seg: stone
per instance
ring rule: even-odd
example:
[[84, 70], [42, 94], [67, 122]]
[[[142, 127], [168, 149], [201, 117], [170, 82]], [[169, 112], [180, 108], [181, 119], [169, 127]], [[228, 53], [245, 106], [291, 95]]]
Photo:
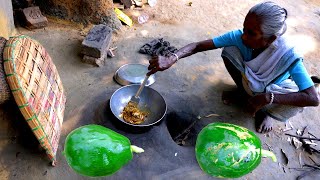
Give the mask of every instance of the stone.
[[104, 66], [105, 60], [105, 56], [98, 58], [93, 57], [85, 55], [84, 54], [82, 61], [83, 62], [85, 63], [94, 65], [100, 67]]
[[125, 9], [130, 8], [133, 4], [131, 0], [120, 0], [124, 5], [124, 7]]
[[48, 25], [48, 21], [46, 17], [42, 15], [42, 14], [38, 6], [35, 6], [33, 7], [24, 8], [22, 11], [22, 12], [25, 22], [24, 21], [26, 28], [31, 29], [36, 29], [46, 27]]
[[112, 33], [112, 29], [105, 25], [101, 24], [97, 25], [96, 25], [92, 28], [91, 28], [89, 32], [85, 38], [82, 43], [82, 54], [93, 57], [94, 58], [99, 58], [104, 57], [107, 49], [109, 49], [110, 43], [111, 45]]

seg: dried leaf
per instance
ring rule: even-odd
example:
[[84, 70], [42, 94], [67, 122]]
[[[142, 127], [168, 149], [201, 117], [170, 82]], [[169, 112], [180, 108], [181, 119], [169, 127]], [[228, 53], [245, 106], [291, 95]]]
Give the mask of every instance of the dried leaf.
[[299, 154], [299, 162], [301, 169], [303, 167], [302, 162], [301, 151]]
[[290, 126], [289, 128], [286, 128], [281, 131], [284, 132], [288, 131], [293, 130]]
[[308, 125], [304, 127], [302, 131], [302, 137], [303, 135], [308, 133]]
[[294, 128], [291, 122], [290, 121], [289, 119], [288, 122], [291, 128], [294, 129]]
[[287, 156], [283, 149], [281, 149], [282, 156], [284, 157], [284, 165], [288, 166], [286, 165], [288, 165], [288, 161], [289, 161]]
[[299, 128], [296, 133], [297, 135], [302, 136], [302, 132]]
[[206, 115], [205, 118], [208, 118], [213, 116], [217, 117], [221, 116], [218, 114], [208, 114], [210, 115]]
[[293, 142], [293, 143], [296, 148], [297, 149], [298, 149], [303, 145], [301, 141], [300, 141], [295, 137], [292, 138]]
[[304, 142], [308, 145], [312, 145], [317, 146], [317, 143], [315, 143], [310, 141], [306, 141]]

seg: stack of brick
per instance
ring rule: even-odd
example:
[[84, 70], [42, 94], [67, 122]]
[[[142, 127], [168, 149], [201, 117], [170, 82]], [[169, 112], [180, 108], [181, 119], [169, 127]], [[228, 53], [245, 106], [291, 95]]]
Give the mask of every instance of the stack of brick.
[[22, 11], [22, 17], [24, 22], [23, 23], [26, 28], [31, 29], [36, 29], [45, 27], [48, 25], [48, 21], [46, 17], [42, 15], [42, 14], [38, 6], [36, 6], [32, 7], [24, 8]]
[[82, 43], [82, 54], [84, 55], [82, 61], [86, 63], [95, 65], [100, 66], [98, 67], [104, 66], [105, 60], [108, 51], [111, 43], [112, 37], [112, 29], [105, 25], [101, 24], [93, 26], [85, 38]]

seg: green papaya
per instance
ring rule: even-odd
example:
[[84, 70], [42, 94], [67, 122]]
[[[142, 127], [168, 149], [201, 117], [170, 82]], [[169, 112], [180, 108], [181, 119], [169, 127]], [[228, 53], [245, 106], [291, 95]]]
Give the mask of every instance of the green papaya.
[[106, 176], [110, 175], [116, 172], [129, 162], [133, 157], [132, 152], [140, 153], [144, 151], [141, 148], [131, 145], [130, 140], [126, 137], [109, 129], [99, 125], [87, 125], [78, 128], [69, 133], [65, 141], [64, 154], [69, 165], [73, 170], [82, 175], [93, 177]]
[[251, 131], [243, 127], [231, 124], [216, 122], [208, 125], [201, 130], [197, 137], [195, 149], [197, 162], [202, 170], [212, 176], [223, 178], [237, 178], [246, 175], [252, 171], [260, 164], [262, 156], [271, 157], [273, 161], [276, 161], [276, 156], [272, 152], [261, 149], [261, 142], [258, 136], [257, 136]]

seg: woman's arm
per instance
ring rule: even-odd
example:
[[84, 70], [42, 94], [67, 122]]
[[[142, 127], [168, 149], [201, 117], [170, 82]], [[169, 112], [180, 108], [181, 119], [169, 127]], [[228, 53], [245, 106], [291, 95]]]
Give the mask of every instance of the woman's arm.
[[299, 92], [287, 94], [275, 94], [274, 96], [274, 100], [273, 102], [277, 104], [290, 105], [302, 107], [311, 106], [317, 106], [319, 105], [319, 101], [316, 90], [314, 86], [311, 87]]
[[216, 49], [215, 45], [214, 44], [212, 39], [208, 39], [208, 40], [192, 43], [185, 46], [177, 51], [176, 54], [178, 55], [179, 59], [186, 57], [199, 52], [210, 50]]
[[148, 74], [149, 75], [156, 73], [158, 71], [163, 71], [169, 68], [179, 59], [195, 54], [199, 52], [215, 49], [216, 49], [212, 39], [208, 39], [208, 40], [197, 42], [191, 43], [183, 47], [176, 52], [174, 56], [174, 54], [168, 57], [164, 56], [155, 56], [149, 61], [149, 65], [148, 70], [150, 70]]
[[[315, 88], [316, 87], [312, 86], [302, 91], [293, 93], [285, 94], [274, 94], [274, 98], [272, 103], [276, 104], [289, 105], [302, 107], [311, 106], [318, 106], [320, 101]], [[247, 107], [247, 111], [248, 111], [254, 115], [256, 112], [264, 106], [270, 103], [271, 99], [271, 93], [264, 93], [255, 96], [249, 99], [248, 102]]]

